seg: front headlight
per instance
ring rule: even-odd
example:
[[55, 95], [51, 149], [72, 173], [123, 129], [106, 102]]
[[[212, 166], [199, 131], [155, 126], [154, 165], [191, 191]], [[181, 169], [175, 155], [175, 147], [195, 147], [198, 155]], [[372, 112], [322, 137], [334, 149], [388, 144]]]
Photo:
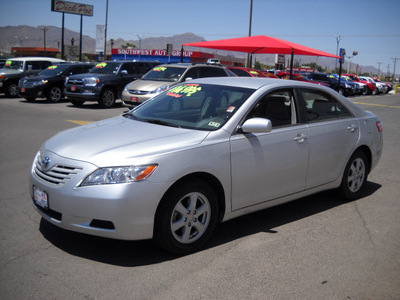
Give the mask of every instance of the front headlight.
[[124, 87], [124, 91], [127, 92], [128, 92], [129, 88], [127, 87], [131, 84], [129, 83]]
[[33, 86], [45, 85], [48, 81], [49, 80], [41, 80], [39, 81], [35, 81], [33, 84]]
[[157, 165], [147, 165], [143, 166], [136, 166], [114, 167], [100, 168], [96, 170], [84, 179], [80, 186], [99, 185], [109, 184], [128, 183], [143, 180], [150, 176], [157, 167]]
[[162, 86], [154, 90], [149, 92], [149, 93], [153, 94], [157, 94], [162, 92], [168, 89], [170, 87], [168, 86]]
[[345, 84], [346, 89], [347, 88], [351, 88], [352, 87], [348, 84]]
[[83, 85], [90, 86], [96, 86], [96, 84], [100, 81], [99, 78], [95, 77], [91, 77], [87, 78], [84, 78], [83, 81]]

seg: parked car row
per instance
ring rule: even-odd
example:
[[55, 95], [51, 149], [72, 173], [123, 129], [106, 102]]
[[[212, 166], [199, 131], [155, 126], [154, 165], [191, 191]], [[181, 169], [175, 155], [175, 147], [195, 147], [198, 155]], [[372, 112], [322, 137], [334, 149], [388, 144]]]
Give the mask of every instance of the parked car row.
[[[96, 63], [68, 62], [54, 58], [32, 57], [6, 59], [4, 67], [0, 71], [0, 92], [4, 92], [7, 97], [15, 97], [20, 96], [29, 101], [34, 101], [38, 98], [45, 98], [50, 102], [57, 102], [66, 97], [74, 106], [81, 106], [87, 101], [97, 101], [101, 107], [110, 107], [114, 105], [117, 99], [121, 99], [124, 106], [133, 107], [182, 82], [208, 77], [252, 77], [284, 79], [289, 79], [289, 73], [283, 72], [272, 73], [243, 67], [222, 66], [216, 63], [198, 64], [187, 63], [165, 64], [155, 61], [143, 61], [119, 60]], [[294, 73], [292, 79], [330, 87], [345, 96], [368, 94], [388, 93], [392, 88], [390, 84], [379, 82], [378, 78], [373, 78], [351, 74], [342, 74], [339, 87], [339, 76], [334, 74], [316, 73], [300, 74]]]

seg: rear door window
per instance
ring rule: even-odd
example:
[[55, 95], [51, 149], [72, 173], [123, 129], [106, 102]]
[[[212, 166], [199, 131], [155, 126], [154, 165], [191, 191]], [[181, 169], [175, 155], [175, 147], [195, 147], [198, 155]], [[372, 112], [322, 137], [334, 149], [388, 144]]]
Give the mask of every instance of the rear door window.
[[328, 94], [321, 91], [305, 89], [302, 89], [301, 92], [306, 105], [307, 113], [307, 122], [316, 122], [328, 120], [333, 119], [343, 118], [352, 116], [352, 114], [336, 99]]

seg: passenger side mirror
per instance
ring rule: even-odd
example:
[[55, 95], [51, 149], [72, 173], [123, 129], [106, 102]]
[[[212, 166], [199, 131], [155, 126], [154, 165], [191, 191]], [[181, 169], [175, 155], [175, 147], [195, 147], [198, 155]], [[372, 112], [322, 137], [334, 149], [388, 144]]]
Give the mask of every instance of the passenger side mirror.
[[121, 73], [121, 75], [128, 75], [128, 74], [127, 70], [122, 70]]
[[190, 81], [194, 79], [192, 77], [188, 77], [184, 80], [186, 81]]

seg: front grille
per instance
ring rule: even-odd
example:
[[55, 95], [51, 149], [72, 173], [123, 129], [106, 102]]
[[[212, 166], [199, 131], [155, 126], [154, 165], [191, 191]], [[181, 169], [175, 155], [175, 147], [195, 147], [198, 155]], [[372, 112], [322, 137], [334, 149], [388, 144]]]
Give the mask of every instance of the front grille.
[[149, 93], [149, 91], [133, 90], [129, 90], [128, 89], [129, 93], [136, 95], [145, 95]]
[[63, 185], [76, 174], [81, 170], [83, 169], [81, 168], [62, 165], [58, 165], [58, 164], [49, 169], [50, 170], [44, 171], [42, 170], [38, 161], [36, 161], [34, 169], [35, 174], [42, 179], [50, 183], [58, 185]]
[[76, 85], [83, 85], [83, 80], [81, 79], [69, 79], [67, 82], [67, 84]]

